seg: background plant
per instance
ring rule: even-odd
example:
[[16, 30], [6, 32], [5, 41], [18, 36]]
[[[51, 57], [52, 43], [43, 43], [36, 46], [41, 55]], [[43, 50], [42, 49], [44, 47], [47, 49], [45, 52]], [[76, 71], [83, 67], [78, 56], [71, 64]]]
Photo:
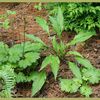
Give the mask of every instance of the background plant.
[[77, 32], [77, 33], [81, 31], [82, 30], [86, 30], [90, 31], [91, 30], [95, 30], [95, 31], [100, 28], [100, 14], [99, 16], [100, 10], [100, 5], [96, 3], [49, 3], [46, 5], [44, 5], [45, 8], [49, 10], [50, 14], [54, 15], [54, 17], [57, 12], [57, 7], [61, 7], [62, 10], [64, 14], [65, 30], [69, 30]]

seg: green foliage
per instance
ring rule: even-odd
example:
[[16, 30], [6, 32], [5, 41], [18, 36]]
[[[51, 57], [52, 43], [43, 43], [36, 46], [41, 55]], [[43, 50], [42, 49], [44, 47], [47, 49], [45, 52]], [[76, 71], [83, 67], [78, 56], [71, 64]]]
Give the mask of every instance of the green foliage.
[[2, 18], [3, 22], [2, 21], [0, 27], [4, 28], [5, 29], [9, 29], [10, 25], [9, 15], [10, 16], [11, 15], [15, 15], [17, 13], [15, 11], [7, 10], [8, 11], [4, 14], [1, 14], [0, 17], [1, 20]]
[[15, 83], [15, 78], [14, 71], [11, 66], [12, 65], [2, 65], [4, 66], [0, 66], [1, 67], [0, 70], [0, 82], [1, 80], [0, 84], [2, 84], [2, 91], [0, 93], [0, 97], [11, 97], [11, 89], [14, 87]]
[[18, 64], [19, 66], [20, 67], [24, 69], [25, 68], [32, 65], [32, 63], [34, 63], [40, 58], [40, 54], [35, 52], [28, 52], [30, 53], [26, 53], [24, 56], [24, 59], [21, 59]]
[[59, 43], [57, 42], [55, 37], [54, 35], [52, 42], [54, 52], [55, 50], [56, 55], [60, 57], [61, 58], [63, 58], [66, 53], [66, 49], [67, 47], [62, 41]]
[[75, 51], [71, 51], [67, 52], [68, 55], [72, 55], [83, 58], [83, 57], [79, 52]]
[[45, 45], [45, 44], [41, 39], [37, 37], [32, 34], [25, 34], [26, 37], [32, 40], [37, 43], [41, 43], [41, 44]]
[[27, 82], [27, 78], [24, 73], [20, 72], [19, 73], [15, 73], [16, 79], [15, 77], [16, 83]]
[[83, 66], [89, 69], [93, 69], [94, 67], [93, 66], [88, 59], [85, 59], [80, 57], [76, 57], [77, 62], [81, 64]]
[[80, 70], [77, 66], [77, 65], [71, 62], [67, 63], [69, 64], [69, 67], [75, 76], [77, 78], [81, 79], [81, 74]]
[[[81, 84], [74, 81], [74, 79], [60, 79], [60, 86], [62, 91], [73, 93], [77, 92], [79, 87], [81, 86]], [[79, 79], [78, 81], [80, 81]]]
[[100, 26], [100, 5], [96, 3], [49, 3], [44, 7], [49, 10], [50, 14], [54, 15], [57, 14], [57, 7], [61, 7], [62, 10], [64, 14], [63, 13], [65, 22], [64, 25], [65, 23], [65, 30], [69, 30], [77, 32], [77, 33], [81, 31], [82, 30], [86, 30], [88, 31], [94, 29], [92, 30], [96, 30], [98, 28], [99, 30]]
[[74, 45], [78, 43], [83, 42], [87, 40], [91, 37], [96, 34], [95, 31], [82, 31], [77, 35], [75, 36], [73, 40], [68, 44], [70, 45]]
[[44, 59], [42, 63], [41, 68], [40, 70], [44, 69], [46, 66], [50, 64], [52, 72], [53, 72], [55, 79], [56, 79], [59, 68], [59, 66], [60, 62], [58, 57], [53, 55], [50, 55], [48, 56]]
[[58, 9], [58, 12], [56, 16], [54, 17], [50, 16], [49, 19], [50, 17], [50, 21], [54, 30], [60, 38], [64, 29], [64, 20], [63, 13], [60, 7]]
[[[32, 87], [33, 94], [31, 95], [35, 95], [35, 93], [37, 93], [42, 87], [45, 81], [46, 76], [45, 75], [40, 73], [41, 72], [37, 72], [37, 76], [35, 77], [37, 77], [34, 81], [34, 77], [32, 80], [32, 76], [34, 74], [29, 74], [33, 72], [34, 72], [36, 65], [37, 67], [38, 59], [40, 58], [40, 54], [43, 49], [45, 48], [43, 44], [43, 41], [42, 43], [38, 42], [37, 43], [29, 42], [29, 41], [24, 43], [18, 44], [13, 45], [15, 46], [9, 47], [5, 44], [2, 42], [0, 42], [0, 46], [2, 51], [0, 51], [1, 56], [0, 57], [0, 62], [1, 66], [5, 66], [0, 68], [0, 73], [1, 77], [0, 78], [4, 80], [5, 84], [3, 84], [3, 88], [5, 88], [0, 92], [0, 96], [3, 97], [11, 97], [11, 89], [12, 89], [14, 84], [12, 83], [14, 82], [18, 83], [23, 82], [30, 82], [32, 81], [33, 83], [33, 88]], [[12, 67], [11, 67], [8, 69], [4, 69], [7, 65], [5, 64], [10, 64], [14, 66]], [[38, 80], [39, 82], [41, 77], [41, 81], [40, 86], [35, 87]], [[40, 39], [36, 38], [37, 41]], [[34, 87], [36, 89], [33, 89]], [[10, 76], [11, 75], [13, 76]]]
[[46, 80], [46, 74], [43, 70], [42, 72], [38, 73], [34, 79], [33, 78], [32, 91], [32, 96], [33, 96], [41, 89], [44, 84]]
[[88, 85], [83, 85], [80, 89], [80, 93], [87, 97], [88, 97], [92, 94], [92, 90], [91, 87], [87, 86]]
[[96, 69], [85, 69], [85, 67], [82, 71], [84, 81], [85, 80], [90, 82], [88, 83], [96, 84], [94, 83], [99, 83], [100, 79], [100, 74], [98, 70]]
[[0, 50], [1, 48], [0, 53], [0, 65], [8, 60], [8, 46], [2, 42], [0, 42]]
[[47, 23], [47, 21], [42, 18], [38, 17], [36, 17], [36, 21], [43, 29], [45, 31], [49, 34], [47, 35], [50, 35], [49, 31], [49, 27]]
[[[78, 64], [82, 64], [82, 68], [80, 68], [75, 64], [71, 62], [68, 63], [69, 67], [71, 70], [74, 76], [73, 77], [75, 76], [75, 78], [69, 79], [60, 79], [60, 86], [62, 91], [73, 93], [78, 91], [83, 95], [87, 97], [89, 97], [92, 93], [92, 88], [87, 84], [92, 84], [99, 83], [100, 79], [100, 75], [99, 70], [92, 66], [92, 64], [86, 59], [82, 57], [83, 58], [79, 57], [75, 57], [77, 58], [81, 58], [76, 60], [80, 63]], [[87, 64], [87, 68], [86, 66]], [[81, 59], [83, 60], [80, 60]]]
[[40, 3], [34, 6], [35, 9], [40, 10], [42, 9], [42, 6], [41, 1]]

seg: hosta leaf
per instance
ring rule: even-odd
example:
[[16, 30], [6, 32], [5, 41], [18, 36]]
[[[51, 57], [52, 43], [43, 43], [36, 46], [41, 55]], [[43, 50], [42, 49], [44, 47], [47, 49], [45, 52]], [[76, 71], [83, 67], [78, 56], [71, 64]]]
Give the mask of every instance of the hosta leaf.
[[100, 79], [100, 74], [98, 70], [96, 69], [85, 69], [85, 67], [82, 71], [83, 75], [83, 79], [87, 81], [88, 81], [93, 84], [98, 83], [99, 83]]
[[68, 44], [73, 45], [74, 45], [78, 43], [83, 42], [90, 38], [91, 37], [97, 33], [94, 31], [83, 31], [81, 32], [77, 35], [75, 36], [73, 40]]
[[74, 79], [60, 79], [60, 86], [62, 91], [73, 93], [77, 92], [78, 88], [81, 86], [77, 84], [72, 80]]
[[38, 73], [38, 74], [32, 85], [32, 96], [33, 96], [41, 89], [44, 84], [46, 80], [46, 73], [45, 72], [42, 72]]
[[75, 51], [71, 51], [67, 52], [68, 55], [72, 55], [82, 57], [83, 59], [83, 57], [79, 52]]
[[80, 70], [77, 66], [77, 65], [71, 62], [68, 63], [69, 67], [75, 76], [77, 78], [81, 79], [81, 74]]
[[38, 17], [36, 17], [36, 21], [43, 29], [45, 31], [49, 34], [49, 27], [46, 20], [42, 18]]
[[56, 79], [59, 68], [59, 66], [60, 62], [58, 57], [56, 56], [50, 55], [46, 57], [42, 63], [41, 68], [40, 70], [45, 69], [43, 68], [47, 67], [48, 63], [49, 64], [51, 65], [51, 69], [54, 75], [55, 79]]
[[77, 62], [87, 68], [91, 69], [92, 68], [93, 70], [94, 67], [93, 66], [88, 59], [83, 58], [79, 57], [74, 58], [78, 61]]
[[80, 93], [85, 96], [88, 97], [92, 94], [92, 90], [91, 87], [87, 86], [88, 85], [83, 85], [80, 89]]

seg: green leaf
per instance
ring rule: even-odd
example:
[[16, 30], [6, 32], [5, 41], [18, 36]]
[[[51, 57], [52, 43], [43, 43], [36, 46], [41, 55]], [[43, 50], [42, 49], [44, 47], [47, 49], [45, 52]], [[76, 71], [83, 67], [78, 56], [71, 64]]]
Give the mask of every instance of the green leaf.
[[81, 79], [81, 74], [80, 70], [77, 66], [77, 65], [71, 62], [68, 63], [69, 67], [75, 76], [77, 78]]
[[7, 14], [11, 15], [16, 14], [16, 11], [7, 10]]
[[36, 17], [36, 21], [43, 29], [45, 31], [49, 34], [47, 35], [50, 35], [49, 31], [49, 27], [46, 20], [42, 18], [38, 17]]
[[7, 29], [11, 26], [8, 25], [10, 24], [9, 19], [6, 19], [3, 23], [3, 28]]
[[17, 83], [23, 82], [27, 82], [26, 75], [25, 77], [24, 73], [21, 72], [17, 73], [19, 74], [15, 73], [16, 78], [15, 79]]
[[[25, 36], [30, 39], [34, 41], [35, 42], [41, 43], [41, 44], [45, 45], [45, 44], [41, 39], [37, 37], [32, 34], [27, 34], [25, 33]], [[20, 33], [23, 34], [24, 34], [24, 33]]]
[[40, 58], [40, 54], [35, 52], [29, 52], [24, 55], [25, 58], [20, 60], [18, 64], [20, 66], [18, 67], [25, 68], [32, 65], [32, 63], [34, 63]]
[[60, 86], [62, 91], [73, 93], [77, 92], [80, 86], [80, 84], [76, 84], [73, 80], [74, 79], [60, 79]]
[[53, 48], [57, 54], [59, 51], [59, 45], [56, 40], [55, 36], [54, 35], [52, 42]]
[[35, 71], [31, 72], [27, 78], [27, 79], [29, 82], [32, 81], [36, 80], [37, 77], [39, 73]]
[[49, 16], [49, 19], [52, 24], [52, 26], [54, 30], [59, 37], [61, 37], [62, 32], [56, 18], [55, 18], [51, 16]]
[[87, 81], [89, 81], [89, 83], [96, 84], [94, 83], [99, 83], [100, 79], [100, 74], [98, 70], [96, 69], [85, 69], [85, 67], [82, 71], [83, 75], [83, 79]]
[[0, 64], [6, 62], [8, 59], [8, 55], [9, 49], [7, 45], [2, 42], [0, 42]]
[[54, 75], [55, 79], [56, 79], [59, 68], [60, 61], [58, 57], [56, 56], [50, 55], [46, 57], [42, 63], [41, 68], [40, 70], [45, 69], [43, 68], [47, 67], [48, 63], [49, 64], [51, 65], [51, 69]]
[[60, 26], [62, 32], [64, 28], [64, 18], [62, 10], [59, 6], [58, 8], [58, 12], [57, 17], [57, 22], [60, 22], [58, 23]]
[[78, 61], [77, 62], [87, 68], [91, 69], [95, 68], [93, 66], [88, 59], [78, 57], [74, 58]]
[[80, 89], [80, 93], [85, 96], [88, 97], [92, 94], [92, 90], [91, 87], [87, 86], [88, 85], [83, 85]]
[[83, 57], [79, 52], [75, 51], [71, 51], [67, 52], [68, 55], [72, 55], [80, 57], [84, 58]]
[[38, 73], [38, 74], [32, 85], [32, 96], [33, 96], [41, 89], [44, 84], [46, 80], [46, 73], [42, 71], [43, 72]]
[[[25, 42], [25, 45], [24, 52], [41, 52], [42, 50], [43, 48], [44, 50], [44, 46], [40, 43], [37, 43]], [[24, 42], [22, 45], [23, 47]]]
[[23, 47], [19, 44], [17, 44], [13, 46], [9, 49], [9, 62], [12, 63], [17, 63], [15, 62], [19, 61], [23, 54]]
[[94, 35], [96, 35], [96, 32], [94, 31], [83, 31], [81, 32], [77, 35], [75, 36], [73, 40], [68, 44], [73, 45], [74, 45], [78, 43], [86, 41], [88, 39]]

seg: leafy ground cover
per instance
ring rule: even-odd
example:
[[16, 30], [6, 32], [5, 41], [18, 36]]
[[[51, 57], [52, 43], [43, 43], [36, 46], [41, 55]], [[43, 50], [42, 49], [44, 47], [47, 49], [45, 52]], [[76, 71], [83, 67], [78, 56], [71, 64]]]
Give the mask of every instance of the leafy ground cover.
[[[42, 39], [42, 45], [36, 44], [38, 45], [35, 44], [37, 46], [38, 52], [36, 52], [35, 51], [34, 48], [30, 49], [23, 49], [25, 50], [24, 59], [22, 54], [21, 56], [19, 51], [18, 53], [19, 55], [21, 57], [16, 60], [17, 59], [10, 59], [10, 62], [16, 63], [16, 61], [20, 61], [18, 65], [16, 65], [23, 69], [17, 69], [16, 68], [16, 72], [20, 77], [22, 76], [24, 77], [20, 78], [24, 80], [17, 80], [18, 84], [16, 86], [12, 91], [13, 97], [29, 97], [33, 96], [30, 94], [36, 94], [34, 93], [38, 90], [40, 90], [35, 96], [36, 97], [80, 97], [84, 96], [79, 93], [80, 92], [74, 93], [66, 93], [62, 91], [59, 85], [60, 81], [60, 80], [57, 79], [55, 82], [56, 77], [61, 77], [66, 79], [69, 78], [69, 79], [73, 77], [73, 69], [74, 67], [78, 70], [70, 61], [69, 65], [71, 65], [70, 70], [67, 63], [67, 66], [65, 60], [60, 63], [58, 75], [57, 76], [57, 71], [56, 74], [54, 70], [53, 64], [51, 64], [52, 72], [50, 71], [50, 67], [47, 67], [46, 71], [47, 75], [47, 79], [44, 86], [43, 86], [41, 90], [38, 88], [35, 92], [31, 93], [31, 86], [36, 87], [38, 80], [32, 85], [32, 82], [28, 82], [31, 81], [32, 77], [28, 78], [27, 79], [26, 83], [19, 83], [19, 81], [22, 82], [26, 80], [26, 78], [22, 73], [17, 73], [21, 71], [20, 70], [23, 72], [26, 70], [30, 71], [31, 70], [26, 68], [28, 67], [24, 65], [30, 65], [30, 63], [39, 67], [40, 65], [34, 62], [35, 59], [31, 61], [31, 57], [36, 56], [35, 58], [39, 59], [39, 54], [41, 50], [41, 47], [45, 45], [44, 44], [51, 47], [52, 45], [52, 37], [54, 40], [53, 44], [57, 44], [55, 38], [53, 38], [54, 33], [53, 32], [50, 26], [50, 33], [47, 29], [46, 31], [48, 32], [43, 31], [43, 30], [39, 25], [37, 22], [36, 17], [39, 17], [39, 16], [47, 20], [49, 19], [48, 13], [45, 9], [39, 10], [36, 9], [37, 7], [34, 8], [34, 4], [33, 3], [29, 4], [25, 3], [20, 4], [1, 4], [1, 13], [5, 12], [8, 10], [12, 10], [17, 12], [17, 14], [16, 16], [11, 16], [11, 19], [15, 17], [14, 24], [12, 22], [12, 27], [7, 30], [1, 28], [1, 40], [10, 45], [10, 48], [9, 48], [11, 52], [14, 52], [13, 48], [20, 47], [18, 46], [12, 47], [13, 44], [24, 42], [26, 38], [21, 34], [19, 33], [23, 32], [27, 33], [32, 34], [40, 38], [41, 39], [36, 39], [36, 37], [35, 36], [36, 41], [34, 42], [41, 42]], [[99, 34], [93, 38], [89, 39], [85, 44], [78, 44], [75, 46], [70, 47], [69, 50], [74, 50], [78, 51], [92, 62], [93, 66], [95, 66], [98, 70], [100, 67], [100, 43], [100, 36]], [[97, 80], [90, 80], [85, 77], [84, 76], [84, 80], [87, 80], [93, 83], [97, 82], [96, 83], [98, 83], [94, 85], [90, 85], [93, 91], [92, 95], [90, 87], [89, 90], [91, 92], [87, 92], [86, 96], [90, 95], [91, 93], [91, 97], [100, 97], [100, 86], [98, 82], [98, 78]], [[68, 42], [74, 38], [74, 34], [69, 33], [67, 32], [63, 32], [62, 37], [60, 37], [61, 29], [57, 37], [62, 38], [62, 39], [64, 43]], [[62, 59], [62, 55], [59, 56], [59, 52], [57, 53], [58, 57], [52, 56], [48, 56], [47, 59], [55, 59], [57, 60], [53, 62], [58, 62], [56, 66], [58, 66], [59, 64], [58, 56], [59, 58], [61, 57]], [[45, 75], [44, 71], [39, 74], [35, 73], [34, 76], [40, 77], [42, 75], [44, 76], [43, 78], [39, 78], [45, 80]], [[48, 52], [43, 52], [42, 56], [44, 57], [48, 55], [50, 55], [50, 51], [46, 51]], [[69, 56], [67, 60], [72, 61], [73, 61], [73, 58]], [[44, 84], [44, 81], [41, 81], [38, 85], [41, 87], [42, 84]], [[85, 96], [84, 91], [84, 86], [82, 90], [81, 88], [81, 94], [82, 92]], [[86, 73], [87, 69], [83, 69], [83, 74]], [[29, 45], [26, 45], [32, 47], [34, 44], [30, 45], [29, 44], [31, 43], [25, 43]], [[46, 66], [44, 62], [44, 64], [41, 66], [43, 66], [41, 70]], [[29, 55], [28, 55], [27, 51], [30, 52], [31, 52], [31, 56]], [[74, 52], [75, 55], [81, 56], [81, 55]], [[27, 76], [31, 76], [33, 74], [29, 75], [27, 71]], [[30, 59], [28, 63], [27, 61], [26, 58]], [[62, 80], [63, 80], [61, 84], [63, 84], [65, 80], [61, 79]], [[12, 53], [9, 53], [11, 58]], [[47, 36], [49, 35], [47, 33], [51, 34], [51, 36]], [[62, 90], [63, 90], [67, 87], [63, 88], [62, 86]], [[46, 60], [50, 62], [46, 63], [52, 63], [48, 60]], [[74, 75], [77, 77], [77, 76], [75, 73]], [[56, 51], [56, 48], [53, 49]], [[34, 52], [36, 53], [34, 55], [33, 52]], [[21, 63], [21, 62], [25, 62], [26, 63]], [[89, 74], [93, 74], [92, 72]], [[37, 78], [35, 77], [35, 79], [39, 79]], [[70, 90], [68, 91], [72, 91], [74, 90]], [[53, 20], [53, 18], [50, 19]], [[61, 46], [63, 44], [62, 42]], [[80, 76], [80, 74], [77, 75]], [[40, 20], [39, 18], [37, 19]], [[53, 76], [54, 73], [54, 78]], [[39, 45], [39, 49], [38, 47]], [[52, 73], [53, 71], [53, 75]]]

